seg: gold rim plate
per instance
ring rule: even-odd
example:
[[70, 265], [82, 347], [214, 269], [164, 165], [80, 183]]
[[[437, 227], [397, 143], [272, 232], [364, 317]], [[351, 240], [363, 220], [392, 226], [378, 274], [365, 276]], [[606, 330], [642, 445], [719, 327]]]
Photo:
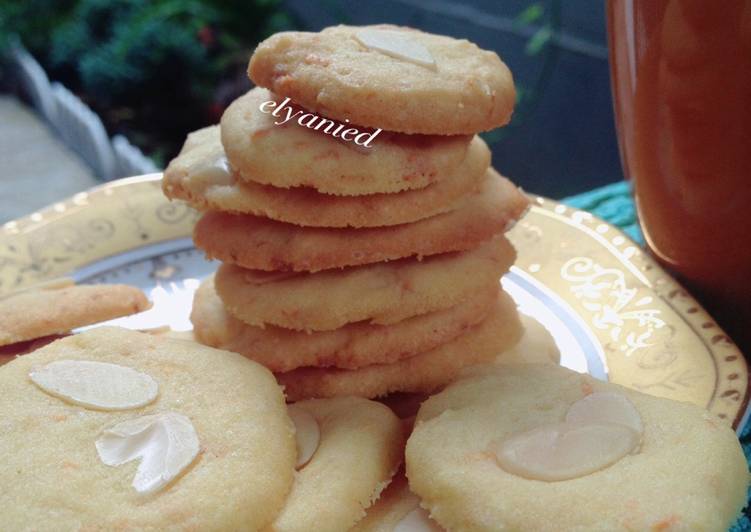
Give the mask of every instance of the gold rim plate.
[[[744, 357], [701, 306], [666, 272], [621, 231], [586, 212], [573, 209], [552, 200], [535, 196], [530, 211], [508, 235], [518, 249], [518, 262], [502, 282], [520, 306], [520, 310], [539, 319], [554, 336], [562, 352], [562, 364], [647, 393], [698, 404], [737, 427], [746, 419], [749, 390], [748, 370]], [[0, 230], [0, 294], [67, 274], [91, 282], [114, 279], [127, 283], [128, 271], [137, 269], [137, 261], [149, 261], [148, 283], [161, 289], [181, 276], [181, 260], [185, 262], [190, 235], [198, 214], [183, 203], [167, 201], [160, 190], [160, 173], [113, 181], [2, 226]], [[172, 308], [190, 306], [184, 295], [180, 302], [172, 301]], [[195, 278], [188, 287], [195, 290]], [[167, 293], [150, 291], [152, 296]], [[171, 264], [166, 254], [175, 258]]]

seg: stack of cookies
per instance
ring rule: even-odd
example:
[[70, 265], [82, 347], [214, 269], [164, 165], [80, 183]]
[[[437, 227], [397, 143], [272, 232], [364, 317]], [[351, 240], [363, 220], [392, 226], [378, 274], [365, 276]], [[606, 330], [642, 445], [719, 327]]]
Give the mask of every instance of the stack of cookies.
[[494, 359], [518, 340], [522, 332], [515, 306], [498, 284], [515, 259], [515, 251], [503, 234], [525, 211], [528, 201], [518, 189], [490, 166], [490, 150], [476, 133], [504, 125], [510, 119], [515, 97], [512, 75], [498, 56], [469, 42], [392, 26], [351, 27], [337, 26], [318, 33], [280, 32], [260, 44], [250, 61], [249, 76], [259, 86], [230, 104], [219, 125], [192, 133], [164, 176], [163, 189], [168, 197], [182, 199], [204, 212], [194, 231], [195, 245], [224, 264], [197, 291], [192, 316], [196, 338], [206, 344], [238, 352], [272, 369], [291, 400], [348, 395], [374, 397], [397, 391], [432, 391], [453, 379], [462, 367]]

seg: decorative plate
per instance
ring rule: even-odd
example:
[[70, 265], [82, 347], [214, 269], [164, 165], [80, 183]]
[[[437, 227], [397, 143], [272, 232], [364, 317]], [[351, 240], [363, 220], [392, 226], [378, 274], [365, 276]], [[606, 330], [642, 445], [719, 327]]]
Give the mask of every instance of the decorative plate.
[[[749, 381], [747, 363], [737, 348], [689, 294], [621, 231], [589, 214], [541, 197], [534, 197], [531, 211], [508, 235], [518, 249], [518, 262], [501, 281], [524, 313], [535, 317], [552, 333], [562, 353], [562, 365], [651, 394], [697, 403], [738, 428], [748, 416]], [[141, 286], [155, 303], [152, 309], [139, 315], [112, 321], [126, 327], [147, 328], [168, 325], [177, 330], [190, 330], [189, 316], [193, 292], [201, 280], [217, 267], [193, 247], [190, 234], [198, 214], [181, 202], [168, 202], [161, 192], [158, 173], [111, 182], [18, 220], [5, 223], [0, 232], [0, 294], [65, 274], [85, 283], [120, 282]]]

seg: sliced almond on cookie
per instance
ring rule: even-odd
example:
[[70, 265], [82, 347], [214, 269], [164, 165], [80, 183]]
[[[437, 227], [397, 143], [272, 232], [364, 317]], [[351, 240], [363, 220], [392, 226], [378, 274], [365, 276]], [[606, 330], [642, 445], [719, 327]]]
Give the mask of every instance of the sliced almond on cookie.
[[200, 445], [195, 429], [189, 418], [176, 412], [166, 412], [140, 417], [122, 422], [104, 431], [95, 443], [98, 454], [103, 463], [109, 466], [118, 466], [134, 460], [141, 460], [131, 486], [138, 492], [144, 494], [153, 493], [163, 488], [183, 472], [193, 461], [199, 453]]
[[370, 28], [359, 30], [354, 36], [355, 39], [367, 48], [378, 51], [388, 56], [407, 61], [433, 70], [437, 70], [437, 66], [435, 60], [428, 50], [419, 42], [410, 38], [406, 32]]
[[643, 432], [643, 423], [640, 415], [631, 401], [624, 395], [611, 392], [594, 392], [577, 401], [569, 409], [564, 420], [568, 423], [585, 424], [603, 423], [617, 423], [629, 427], [641, 436]]
[[158, 393], [158, 384], [153, 378], [146, 374], [131, 368], [115, 364], [92, 361], [76, 360], [60, 360], [32, 370], [28, 375], [32, 382], [45, 392], [64, 401], [89, 408], [108, 411], [124, 410], [142, 407], [154, 401]]
[[310, 460], [319, 446], [320, 440], [320, 427], [314, 417], [304, 409], [294, 405], [288, 405], [288, 411], [289, 415], [292, 420], [295, 427], [295, 431], [297, 450], [297, 457], [296, 468], [300, 469], [306, 465]]
[[498, 464], [508, 472], [531, 480], [555, 481], [566, 480], [581, 477], [606, 468], [630, 453], [638, 446], [640, 438], [635, 431], [624, 425], [613, 423], [605, 423], [578, 425], [562, 423], [543, 426], [515, 435], [499, 444], [496, 453]]

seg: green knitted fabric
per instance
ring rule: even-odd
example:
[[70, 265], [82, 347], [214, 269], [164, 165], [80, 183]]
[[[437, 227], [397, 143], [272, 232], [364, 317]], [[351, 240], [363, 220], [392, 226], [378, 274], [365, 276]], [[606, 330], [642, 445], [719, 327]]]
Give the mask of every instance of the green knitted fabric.
[[[572, 207], [590, 212], [602, 219], [620, 228], [637, 243], [644, 245], [643, 236], [639, 228], [630, 185], [627, 181], [621, 181], [560, 200], [564, 203]], [[751, 511], [748, 504], [738, 522], [729, 530], [733, 532], [751, 532]], [[747, 460], [751, 465], [751, 423], [747, 423], [742, 432], [740, 439]], [[751, 501], [751, 489], [747, 499]]]

